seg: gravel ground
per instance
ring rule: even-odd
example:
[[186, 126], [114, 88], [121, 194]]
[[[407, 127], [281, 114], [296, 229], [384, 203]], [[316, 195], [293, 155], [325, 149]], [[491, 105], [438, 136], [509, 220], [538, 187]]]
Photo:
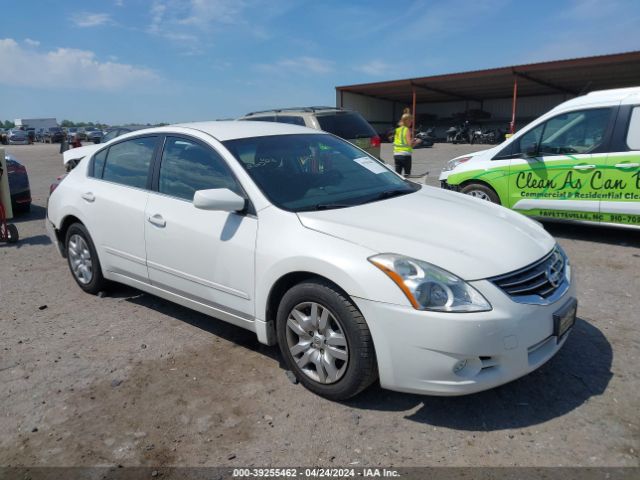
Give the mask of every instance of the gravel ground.
[[[437, 466], [441, 465], [532, 466], [638, 466], [640, 445], [639, 300], [640, 231], [594, 227], [545, 224], [570, 255], [578, 279], [579, 319], [571, 336], [557, 356], [534, 373], [502, 387], [466, 397], [442, 398], [393, 393], [374, 386], [353, 400], [338, 404], [317, 397], [287, 379], [276, 348], [261, 346], [251, 333], [127, 287], [117, 287], [104, 298], [85, 294], [75, 285], [64, 261], [46, 238], [43, 220], [49, 183], [63, 171], [57, 144], [7, 147], [28, 167], [34, 200], [32, 213], [15, 220], [22, 238], [18, 245], [0, 245], [0, 465], [59, 466], [83, 465], [212, 466], [312, 466]], [[476, 148], [441, 144], [415, 153], [414, 171], [432, 170], [426, 183], [437, 184], [437, 172], [446, 160]], [[383, 145], [383, 158], [390, 160], [389, 144]]]

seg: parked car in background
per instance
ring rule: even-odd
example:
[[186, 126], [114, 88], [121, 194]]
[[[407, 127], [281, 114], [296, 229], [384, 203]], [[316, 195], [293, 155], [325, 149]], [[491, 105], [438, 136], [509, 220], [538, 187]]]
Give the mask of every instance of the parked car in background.
[[92, 142], [96, 144], [101, 143], [101, 140], [103, 136], [103, 134], [102, 130], [100, 130], [94, 127], [88, 127], [86, 130], [86, 134], [87, 140]]
[[17, 129], [11, 129], [8, 134], [8, 145], [29, 145], [29, 138], [27, 132], [23, 130]]
[[[576, 290], [567, 256], [540, 224], [508, 209], [466, 196], [406, 181], [382, 162], [339, 137], [314, 129], [279, 123], [231, 121], [175, 125], [134, 132], [98, 146], [51, 190], [45, 223], [49, 237], [68, 262], [70, 273], [83, 292], [98, 294], [109, 280], [123, 283], [254, 332], [261, 343], [279, 346], [285, 365], [309, 391], [337, 401], [352, 397], [379, 379], [383, 388], [424, 394], [463, 395], [503, 385], [540, 367], [562, 348], [576, 321]], [[540, 389], [543, 378], [528, 379]], [[465, 241], [470, 232], [482, 232]]]
[[562, 103], [521, 130], [503, 143], [490, 149], [457, 157], [448, 162], [439, 177], [442, 187], [454, 190], [516, 210], [522, 214], [550, 219], [640, 226], [640, 87], [591, 92]]
[[11, 198], [12, 208], [15, 213], [25, 212], [30, 210], [32, 200], [31, 196], [29, 180], [26, 168], [11, 154], [5, 154], [10, 194]]
[[348, 141], [378, 158], [380, 157], [380, 148], [381, 140], [379, 135], [373, 128], [358, 112], [332, 107], [316, 106], [318, 107], [291, 108], [279, 109], [248, 113], [238, 120], [266, 121], [304, 126], [331, 133]]
[[106, 130], [103, 135], [100, 143], [105, 143], [124, 134], [142, 129], [149, 128], [149, 126], [143, 125], [130, 125], [126, 126], [118, 126], [112, 127]]
[[87, 133], [85, 127], [78, 127], [76, 132], [81, 142], [87, 140]]
[[61, 142], [65, 134], [64, 130], [60, 127], [51, 127], [46, 129], [44, 133], [43, 138], [45, 143], [57, 143]]
[[35, 141], [38, 142], [44, 142], [44, 138], [45, 130], [44, 128], [40, 128], [36, 130], [35, 135]]
[[26, 128], [25, 130], [28, 136], [29, 141], [30, 143], [34, 143], [36, 140], [36, 129], [34, 128]]

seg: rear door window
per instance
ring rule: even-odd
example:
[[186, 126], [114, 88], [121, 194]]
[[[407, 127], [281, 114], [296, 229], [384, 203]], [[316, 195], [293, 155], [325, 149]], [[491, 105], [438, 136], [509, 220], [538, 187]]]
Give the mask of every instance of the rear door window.
[[94, 155], [93, 160], [93, 167], [91, 176], [97, 178], [102, 178], [103, 170], [107, 154], [107, 148]]
[[377, 134], [371, 126], [361, 115], [356, 112], [337, 112], [332, 114], [317, 115], [317, 119], [322, 130], [328, 132], [345, 139], [350, 139], [367, 138], [376, 136]]
[[633, 108], [629, 124], [626, 141], [627, 145], [630, 150], [640, 150], [640, 105]]
[[157, 141], [157, 137], [142, 137], [128, 140], [118, 143], [109, 148], [103, 171], [102, 179], [124, 185], [139, 188], [146, 188], [149, 170]]

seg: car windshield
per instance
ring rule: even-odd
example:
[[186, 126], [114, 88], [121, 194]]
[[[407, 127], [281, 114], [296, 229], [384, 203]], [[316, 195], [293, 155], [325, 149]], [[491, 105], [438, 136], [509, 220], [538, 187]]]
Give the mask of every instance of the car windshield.
[[413, 192], [420, 189], [420, 185], [401, 179], [384, 164], [345, 141], [327, 134], [296, 134], [245, 138], [223, 142], [226, 148], [232, 153], [271, 202], [281, 208], [294, 212], [349, 207]]

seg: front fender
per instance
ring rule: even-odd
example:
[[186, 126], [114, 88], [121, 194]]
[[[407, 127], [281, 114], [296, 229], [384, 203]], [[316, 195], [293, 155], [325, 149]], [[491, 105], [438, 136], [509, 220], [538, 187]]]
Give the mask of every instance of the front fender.
[[265, 321], [269, 295], [273, 286], [285, 275], [296, 272], [310, 273], [326, 278], [338, 286], [350, 296], [399, 305], [411, 305], [403, 293], [385, 274], [366, 259], [379, 252], [304, 227], [295, 214], [271, 208], [259, 212], [260, 224], [258, 235], [256, 253], [256, 318]]

